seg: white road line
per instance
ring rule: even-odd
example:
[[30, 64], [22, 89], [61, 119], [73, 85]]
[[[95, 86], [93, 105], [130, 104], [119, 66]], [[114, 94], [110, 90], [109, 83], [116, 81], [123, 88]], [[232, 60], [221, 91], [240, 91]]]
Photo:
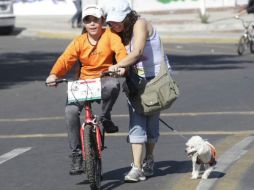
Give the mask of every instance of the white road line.
[[[172, 113], [161, 113], [160, 115], [163, 117], [189, 117], [206, 116], [227, 115], [249, 116], [250, 116], [254, 115], [254, 111], [219, 111], [217, 112], [190, 112]], [[35, 121], [54, 120], [62, 120], [65, 118], [62, 116], [54, 116], [52, 117], [47, 117], [29, 118], [0, 118], [0, 122], [22, 122]], [[118, 118], [129, 117], [129, 114], [116, 114], [111, 116], [114, 118]]]
[[28, 151], [31, 150], [32, 147], [26, 147], [24, 148], [20, 148], [14, 149], [11, 151], [0, 156], [0, 164], [1, 164], [15, 157]]
[[[233, 163], [234, 162], [239, 159], [245, 154], [246, 154], [247, 150], [246, 151], [247, 146], [251, 144], [254, 140], [254, 136], [249, 136], [251, 137], [247, 137], [235, 145], [227, 151], [218, 159], [218, 163], [216, 166], [215, 171], [221, 172], [225, 172]], [[196, 189], [197, 190], [210, 190], [219, 178], [218, 177], [212, 178], [205, 180], [201, 180], [199, 184]]]
[[[160, 132], [160, 135], [163, 136], [167, 136], [186, 135], [254, 135], [254, 130], [244, 130], [240, 131], [192, 131], [174, 132]], [[65, 138], [67, 137], [67, 133], [50, 133], [52, 134], [47, 133], [43, 134], [22, 134], [4, 135], [0, 135], [0, 139], [16, 139], [21, 138], [19, 139], [26, 138], [24, 139], [31, 138], [52, 138], [61, 137]], [[123, 137], [128, 135], [128, 132], [117, 132], [119, 133], [106, 134], [106, 136], [119, 137]]]

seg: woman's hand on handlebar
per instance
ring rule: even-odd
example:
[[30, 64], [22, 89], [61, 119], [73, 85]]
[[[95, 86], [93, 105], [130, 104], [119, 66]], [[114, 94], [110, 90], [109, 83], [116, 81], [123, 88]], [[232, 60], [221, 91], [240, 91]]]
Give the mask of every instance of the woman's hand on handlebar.
[[126, 69], [124, 68], [118, 68], [117, 73], [118, 76], [124, 76]]
[[57, 85], [56, 80], [58, 79], [56, 75], [52, 74], [48, 76], [46, 80], [46, 85], [50, 87], [56, 87]]
[[112, 72], [117, 73], [117, 76], [124, 76], [125, 72], [126, 69], [124, 68], [119, 67], [118, 65], [114, 65], [110, 66], [108, 70]]

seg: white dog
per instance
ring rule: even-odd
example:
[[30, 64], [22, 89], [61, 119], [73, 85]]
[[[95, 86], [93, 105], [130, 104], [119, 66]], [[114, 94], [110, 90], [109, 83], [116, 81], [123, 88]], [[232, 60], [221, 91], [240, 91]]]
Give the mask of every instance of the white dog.
[[201, 173], [201, 167], [202, 165], [204, 169], [204, 173], [202, 175], [202, 179], [207, 179], [209, 175], [213, 169], [213, 167], [216, 163], [215, 157], [216, 155], [216, 151], [215, 147], [206, 140], [205, 140], [199, 136], [192, 136], [187, 142], [185, 151], [187, 154], [192, 160], [192, 174], [191, 179], [197, 179]]

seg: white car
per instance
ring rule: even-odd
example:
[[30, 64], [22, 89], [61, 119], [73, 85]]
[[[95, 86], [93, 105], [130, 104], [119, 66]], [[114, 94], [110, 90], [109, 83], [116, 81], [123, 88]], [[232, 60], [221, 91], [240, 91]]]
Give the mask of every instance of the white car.
[[15, 16], [13, 10], [13, 0], [0, 0], [0, 34], [9, 34], [13, 31], [15, 24]]

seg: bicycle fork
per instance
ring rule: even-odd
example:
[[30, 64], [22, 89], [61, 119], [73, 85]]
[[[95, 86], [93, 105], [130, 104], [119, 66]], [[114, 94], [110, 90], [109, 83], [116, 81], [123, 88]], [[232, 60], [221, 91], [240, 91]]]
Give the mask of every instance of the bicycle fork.
[[89, 126], [90, 127], [91, 127], [95, 138], [98, 152], [98, 155], [101, 160], [102, 156], [102, 152], [104, 144], [104, 131], [102, 135], [100, 129], [100, 128], [98, 125], [98, 121], [97, 123], [96, 118], [92, 119], [91, 106], [90, 104], [86, 104], [85, 106], [85, 110], [86, 122], [82, 124], [82, 125], [80, 129], [80, 134], [82, 149], [83, 160], [86, 160], [86, 157], [84, 143], [84, 128]]
[[[93, 133], [95, 134], [96, 143], [99, 157], [101, 160], [103, 147], [102, 142], [102, 137], [101, 133], [99, 129], [99, 127], [94, 127], [93, 131], [94, 129]], [[92, 125], [86, 125], [84, 122], [80, 129], [81, 143], [82, 147], [82, 151], [83, 159], [86, 160], [86, 156], [85, 151], [86, 153], [84, 146], [84, 127], [87, 126], [93, 127]]]

